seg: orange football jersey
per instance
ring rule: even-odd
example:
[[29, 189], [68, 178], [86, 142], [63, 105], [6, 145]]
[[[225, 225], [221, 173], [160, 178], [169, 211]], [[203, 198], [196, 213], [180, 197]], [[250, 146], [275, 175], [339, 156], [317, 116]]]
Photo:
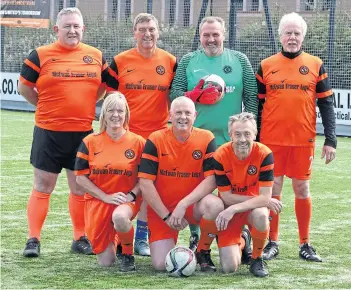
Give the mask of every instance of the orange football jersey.
[[186, 196], [206, 177], [214, 174], [213, 163], [213, 154], [216, 149], [214, 135], [209, 131], [197, 128], [193, 128], [191, 135], [185, 143], [178, 142], [171, 129], [169, 128], [152, 133], [146, 143], [142, 157], [138, 175], [139, 177], [153, 180], [156, 188], [162, 201], [167, 208], [174, 208], [180, 200]]
[[248, 157], [244, 160], [239, 160], [234, 153], [232, 146], [232, 142], [228, 142], [218, 148], [214, 155], [214, 164], [216, 181], [219, 192], [230, 191], [235, 194], [251, 196], [257, 196], [259, 193], [259, 187], [272, 187], [274, 178], [274, 164], [273, 155], [270, 149], [266, 146], [258, 142], [254, 142], [252, 151]]
[[100, 50], [85, 44], [80, 43], [77, 48], [70, 50], [63, 47], [57, 42], [37, 48], [29, 56], [24, 62], [20, 76], [20, 81], [24, 84], [31, 87], [36, 87], [38, 94], [38, 101], [35, 114], [36, 126], [46, 130], [59, 131], [88, 131], [92, 129], [92, 122], [95, 117], [95, 109], [97, 98], [97, 91], [101, 83], [106, 81], [108, 77], [108, 66]]
[[262, 61], [256, 77], [257, 79], [259, 98], [265, 100], [263, 107], [260, 136], [260, 140], [263, 144], [286, 146], [314, 146], [316, 131], [316, 98], [324, 98], [333, 94], [329, 82], [328, 77], [322, 62], [319, 58], [304, 52], [292, 59], [285, 56], [280, 52]]
[[[117, 192], [122, 192], [126, 193], [134, 188], [137, 182], [138, 167], [143, 149], [146, 141], [141, 137], [129, 131], [127, 131], [119, 140], [115, 141], [105, 132], [98, 134], [91, 134], [84, 138], [78, 150], [75, 166], [75, 175], [87, 175], [91, 181], [107, 194], [111, 194]], [[87, 193], [85, 198], [92, 198]]]
[[154, 54], [151, 58], [145, 58], [134, 48], [116, 55], [110, 66], [109, 72], [111, 77], [108, 82], [109, 90], [117, 90], [123, 93], [126, 97], [131, 113], [131, 117], [129, 125], [131, 131], [146, 138], [153, 132], [162, 129], [166, 128], [169, 117], [169, 90], [176, 68], [176, 57], [163, 50], [157, 48]]

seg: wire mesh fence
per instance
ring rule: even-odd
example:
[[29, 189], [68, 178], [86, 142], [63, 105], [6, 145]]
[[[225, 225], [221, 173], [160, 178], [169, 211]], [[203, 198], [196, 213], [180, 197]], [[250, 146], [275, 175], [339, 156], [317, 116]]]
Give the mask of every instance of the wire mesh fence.
[[[87, 29], [84, 36], [84, 42], [98, 48], [104, 52], [106, 59], [110, 62], [115, 55], [134, 46], [132, 30], [132, 18], [141, 12], [148, 12], [153, 14], [159, 19], [161, 34], [158, 46], [170, 52], [179, 58], [189, 52], [198, 48], [199, 44], [197, 27], [203, 16], [213, 15], [223, 17], [226, 22], [226, 37], [225, 46], [238, 50], [246, 54], [255, 70], [261, 60], [280, 50], [279, 39], [277, 29], [281, 16], [292, 11], [297, 11], [305, 18], [308, 24], [308, 29], [304, 44], [304, 50], [321, 58], [329, 70], [330, 79], [334, 88], [345, 89], [351, 89], [351, 21], [351, 1], [345, 0], [336, 1], [334, 17], [330, 14], [333, 0], [286, 0], [274, 1], [252, 0], [126, 0], [107, 0], [103, 1], [93, 0], [51, 0], [50, 14], [53, 26], [58, 11], [64, 7], [77, 6], [82, 11]], [[18, 72], [25, 57], [36, 47], [53, 42], [56, 38], [51, 28], [44, 29], [7, 27], [1, 26], [1, 33], [2, 51], [1, 72]]]

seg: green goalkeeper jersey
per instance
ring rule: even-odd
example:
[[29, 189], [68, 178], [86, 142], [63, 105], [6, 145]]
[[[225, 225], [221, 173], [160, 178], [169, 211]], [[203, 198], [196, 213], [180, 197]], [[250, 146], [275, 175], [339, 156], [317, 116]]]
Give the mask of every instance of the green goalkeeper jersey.
[[209, 130], [215, 135], [217, 147], [229, 141], [228, 130], [228, 124], [229, 116], [245, 111], [250, 112], [257, 116], [258, 103], [257, 98], [257, 89], [255, 76], [251, 65], [246, 55], [237, 51], [226, 49], [220, 56], [212, 57], [207, 56], [202, 49], [187, 54], [180, 60], [170, 92], [170, 98], [172, 102], [176, 97], [183, 96], [184, 92], [192, 90], [205, 75], [214, 74], [221, 76], [226, 84], [226, 92], [224, 96], [220, 101], [213, 105], [204, 105], [196, 102], [196, 109], [198, 113], [194, 126]]

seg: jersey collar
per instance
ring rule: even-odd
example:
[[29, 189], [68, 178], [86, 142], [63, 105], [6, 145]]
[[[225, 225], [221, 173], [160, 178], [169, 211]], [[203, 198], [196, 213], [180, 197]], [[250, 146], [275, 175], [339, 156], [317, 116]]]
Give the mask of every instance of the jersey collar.
[[302, 53], [302, 49], [301, 48], [298, 52], [294, 53], [285, 52], [282, 47], [281, 53], [284, 54], [282, 55], [290, 59], [293, 59], [300, 55]]

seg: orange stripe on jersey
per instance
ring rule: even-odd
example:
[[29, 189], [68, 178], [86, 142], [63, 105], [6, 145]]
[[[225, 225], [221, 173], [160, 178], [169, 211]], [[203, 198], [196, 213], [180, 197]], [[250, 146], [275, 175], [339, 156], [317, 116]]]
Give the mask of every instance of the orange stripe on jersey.
[[89, 159], [89, 155], [85, 154], [81, 152], [77, 152], [77, 157], [87, 160]]
[[219, 192], [224, 192], [229, 191], [233, 188], [230, 186], [217, 186], [217, 188]]
[[325, 73], [321, 75], [317, 78], [317, 82], [319, 82], [327, 78], [328, 78], [328, 77], [327, 73]]
[[20, 75], [19, 79], [22, 83], [32, 88], [35, 87], [35, 83], [33, 83], [27, 80], [21, 76]]
[[33, 63], [29, 60], [27, 58], [26, 60], [25, 58], [24, 63], [30, 67], [37, 72], [40, 73], [40, 68], [38, 67]]
[[[214, 152], [216, 148], [213, 135], [210, 131], [194, 128], [190, 136], [186, 142], [182, 143], [178, 142], [173, 133], [171, 128], [167, 128], [153, 133], [148, 137], [139, 169], [138, 177], [153, 180], [158, 193], [162, 201], [167, 208], [174, 208], [179, 201], [189, 194], [208, 175], [213, 174], [213, 166], [212, 157], [205, 159], [206, 155], [210, 156]], [[154, 157], [152, 160], [145, 158], [145, 156]]]
[[328, 91], [320, 93], [318, 93], [316, 94], [317, 98], [324, 98], [332, 95], [333, 94], [332, 90], [328, 90]]
[[265, 84], [264, 79], [258, 74], [256, 74], [256, 79], [263, 84]]
[[142, 158], [148, 159], [153, 161], [158, 162], [158, 157], [156, 157], [152, 155], [145, 153], [143, 153], [142, 156]]
[[143, 178], [151, 180], [154, 180], [152, 181], [156, 180], [157, 176], [156, 178], [156, 175], [149, 174], [141, 172], [139, 172], [138, 175], [139, 178]]
[[204, 172], [204, 176], [207, 177], [215, 174], [214, 171], [215, 170], [209, 170]]
[[275, 167], [273, 166], [275, 165], [271, 164], [266, 166], [261, 167], [260, 171], [261, 170], [262, 171], [266, 171], [271, 170]]
[[76, 170], [74, 171], [75, 175], [79, 176], [84, 175], [89, 175], [90, 171], [89, 169], [85, 169], [83, 170]]

